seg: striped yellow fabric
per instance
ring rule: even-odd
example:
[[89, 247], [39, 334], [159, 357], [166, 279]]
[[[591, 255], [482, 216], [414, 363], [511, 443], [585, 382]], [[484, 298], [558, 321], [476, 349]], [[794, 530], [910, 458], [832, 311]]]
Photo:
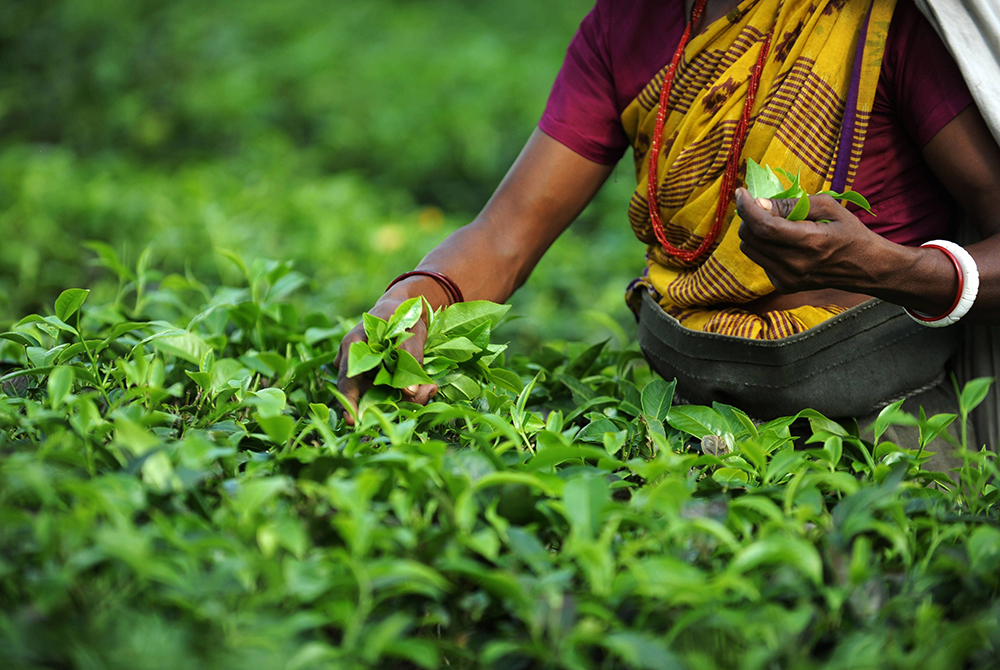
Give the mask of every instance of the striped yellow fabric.
[[[721, 182], [728, 152], [744, 104], [751, 71], [765, 39], [773, 28], [771, 49], [765, 63], [742, 158], [800, 173], [801, 185], [810, 193], [831, 187], [859, 37], [870, 11], [861, 63], [854, 137], [847, 184], [853, 183], [876, 90], [888, 29], [896, 0], [820, 0], [797, 2], [778, 0], [749, 0], [691, 40], [680, 63], [670, 97], [657, 173], [660, 211], [668, 240], [677, 247], [694, 250], [712, 227], [719, 197], [732, 199], [733, 194], [721, 194]], [[637, 306], [637, 288], [649, 289], [665, 311], [692, 329], [758, 339], [777, 339], [805, 330], [842, 311], [841, 307], [804, 307], [757, 316], [738, 307], [775, 291], [762, 269], [740, 252], [735, 204], [731, 205], [718, 240], [708, 254], [693, 262], [678, 261], [659, 246], [650, 223], [646, 193], [650, 146], [666, 68], [662, 69], [622, 114], [622, 121], [633, 145], [638, 185], [630, 203], [629, 218], [636, 237], [648, 245], [646, 272], [629, 288], [628, 303]]]

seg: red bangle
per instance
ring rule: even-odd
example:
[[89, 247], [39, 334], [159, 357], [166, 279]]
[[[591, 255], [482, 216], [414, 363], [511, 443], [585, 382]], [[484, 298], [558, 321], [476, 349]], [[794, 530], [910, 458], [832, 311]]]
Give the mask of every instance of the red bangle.
[[922, 247], [936, 249], [947, 255], [954, 265], [957, 273], [958, 281], [958, 288], [956, 298], [952, 304], [942, 315], [936, 316], [927, 316], [910, 309], [905, 310], [914, 318], [924, 322], [930, 322], [937, 321], [946, 317], [954, 312], [962, 298], [964, 291], [964, 271], [957, 257], [949, 250], [942, 246], [934, 244], [926, 244]]
[[432, 271], [414, 270], [400, 275], [390, 282], [385, 290], [387, 291], [401, 281], [413, 276], [426, 276], [435, 279], [442, 286], [453, 305], [459, 302], [464, 302], [464, 297], [460, 289], [454, 281], [442, 273]]

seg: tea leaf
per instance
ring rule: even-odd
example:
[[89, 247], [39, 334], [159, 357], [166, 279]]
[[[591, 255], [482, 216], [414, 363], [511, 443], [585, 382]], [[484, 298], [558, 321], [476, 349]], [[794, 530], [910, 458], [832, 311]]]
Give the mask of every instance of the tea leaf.
[[60, 320], [64, 322], [80, 308], [87, 298], [90, 292], [88, 289], [73, 288], [63, 291], [56, 300], [54, 309], [56, 317]]
[[367, 339], [371, 342], [380, 342], [386, 339], [389, 326], [388, 322], [376, 316], [370, 314], [366, 312], [362, 315], [364, 328]]
[[58, 366], [52, 370], [49, 377], [48, 384], [49, 401], [53, 408], [59, 408], [63, 403], [70, 391], [74, 380], [74, 368], [67, 366]]
[[372, 351], [368, 343], [363, 341], [358, 341], [351, 344], [349, 349], [348, 364], [348, 376], [353, 377], [371, 370], [381, 364], [386, 353], [377, 353]]
[[395, 371], [392, 376], [391, 385], [395, 388], [405, 388], [413, 385], [430, 384], [434, 382], [424, 371], [420, 363], [408, 352], [404, 350], [399, 350]]
[[407, 300], [401, 303], [387, 323], [385, 337], [387, 339], [395, 338], [403, 334], [411, 328], [419, 321], [423, 311], [423, 299], [419, 297]]
[[993, 378], [977, 378], [968, 382], [962, 390], [959, 399], [960, 410], [963, 415], [968, 415], [985, 400], [994, 381]]
[[848, 191], [844, 193], [839, 193], [829, 190], [819, 192], [817, 195], [828, 195], [838, 200], [845, 200], [854, 204], [864, 209], [870, 213], [873, 213], [869, 201], [859, 193], [852, 191]]
[[806, 219], [810, 210], [810, 204], [808, 196], [803, 194], [799, 198], [795, 206], [786, 218], [790, 221], [801, 221]]
[[571, 479], [566, 485], [563, 492], [563, 500], [567, 517], [574, 532], [585, 538], [591, 538], [596, 537], [600, 530], [603, 509], [610, 499], [610, 493], [607, 482], [603, 479], [598, 477], [580, 478]]
[[666, 420], [671, 407], [676, 381], [667, 382], [661, 379], [655, 379], [642, 390], [641, 395], [642, 413], [652, 417], [661, 422]]
[[14, 342], [23, 346], [31, 346], [40, 348], [41, 344], [34, 338], [26, 334], [17, 332], [5, 332], [0, 334], [0, 339], [5, 339]]
[[779, 566], [786, 565], [793, 566], [816, 585], [822, 583], [822, 561], [815, 547], [795, 537], [772, 536], [753, 543], [741, 549], [729, 564], [729, 570], [736, 573], [743, 573], [762, 566], [774, 565]]
[[776, 194], [781, 192], [784, 188], [774, 172], [767, 167], [763, 167], [752, 158], [748, 158], [746, 164], [746, 185], [748, 190], [753, 198], [769, 198]]
[[441, 311], [434, 319], [434, 332], [456, 335], [465, 335], [471, 338], [472, 331], [486, 323], [493, 327], [498, 325], [502, 317], [509, 311], [511, 305], [503, 305], [485, 301], [470, 301], [453, 305]]

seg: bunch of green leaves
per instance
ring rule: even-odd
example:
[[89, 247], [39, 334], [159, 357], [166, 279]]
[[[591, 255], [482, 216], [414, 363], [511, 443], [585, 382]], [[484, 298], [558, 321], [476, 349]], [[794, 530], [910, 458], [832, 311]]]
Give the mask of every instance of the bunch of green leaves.
[[[791, 221], [805, 220], [810, 211], [809, 194], [800, 186], [800, 177], [782, 168], [773, 168], [767, 164], [762, 166], [750, 157], [747, 161], [746, 172], [746, 186], [752, 197], [774, 199], [797, 199], [796, 204], [786, 218]], [[858, 193], [850, 190], [844, 193], [838, 193], [832, 190], [824, 190], [814, 195], [828, 195], [838, 200], [843, 200], [854, 204], [871, 213], [871, 206], [865, 197]], [[779, 174], [791, 183], [787, 187], [782, 184]]]
[[[425, 364], [440, 381], [460, 371], [478, 384], [474, 397], [420, 406], [388, 398], [363, 406], [353, 427], [327, 405], [334, 382], [326, 371], [353, 321], [297, 310], [292, 295], [309, 283], [281, 263], [235, 260], [243, 279], [237, 285], [208, 287], [191, 278], [131, 268], [114, 300], [71, 288], [54, 306], [16, 325], [0, 339], [0, 652], [6, 667], [129, 668], [463, 668], [713, 668], [988, 667], [1000, 649], [1000, 473], [995, 455], [948, 428], [986, 398], [991, 380], [972, 381], [961, 391], [957, 414], [912, 415], [896, 402], [869, 427], [834, 421], [812, 410], [760, 424], [730, 405], [677, 404], [673, 383], [653, 376], [636, 347], [558, 341], [506, 359], [488, 345], [465, 359], [488, 326], [492, 338], [504, 308], [486, 304], [433, 315]], [[927, 472], [927, 457], [943, 448], [956, 449], [959, 465], [950, 473]], [[406, 308], [393, 327], [413, 318]]]
[[[490, 340], [493, 328], [497, 326], [510, 307], [486, 301], [461, 302], [435, 311], [421, 298], [413, 298], [400, 304], [390, 319], [385, 320], [366, 312], [362, 317], [367, 341], [353, 342], [349, 350], [348, 375], [373, 374], [373, 385], [401, 389], [414, 385], [436, 383], [443, 397], [452, 401], [462, 400], [471, 401], [481, 396], [483, 384], [496, 383], [517, 393], [522, 387], [519, 379], [505, 371], [491, 368], [507, 347], [503, 344], [492, 344]], [[427, 313], [427, 333], [423, 365], [400, 345], [412, 336], [411, 330], [423, 316]]]

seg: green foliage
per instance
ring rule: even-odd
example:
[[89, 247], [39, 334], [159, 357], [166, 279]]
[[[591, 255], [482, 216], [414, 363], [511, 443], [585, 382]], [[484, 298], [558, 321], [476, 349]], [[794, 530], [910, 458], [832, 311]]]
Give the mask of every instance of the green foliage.
[[[66, 286], [87, 286], [102, 300], [117, 287], [100, 284], [109, 250], [126, 266], [136, 265], [138, 251], [151, 246], [153, 267], [181, 274], [190, 271], [211, 285], [236, 282], [240, 275], [224, 255], [291, 260], [322, 289], [301, 297], [301, 310], [354, 315], [370, 307], [390, 278], [413, 267], [432, 246], [473, 217], [503, 176], [537, 122], [573, 31], [593, 3], [587, 0], [472, 4], [459, 0], [337, 0], [250, 0], [241, 3], [144, 0], [44, 0], [7, 3], [0, 27], [0, 231], [0, 326], [50, 305]], [[568, 234], [559, 240], [514, 303], [523, 319], [511, 324], [508, 337], [523, 349], [553, 337], [598, 340], [613, 333], [622, 345], [630, 315], [622, 299], [624, 286], [642, 270], [642, 248], [629, 233], [624, 211], [632, 186], [622, 172]]]
[[[333, 398], [338, 344], [386, 283], [474, 213], [504, 173], [538, 118], [564, 48], [591, 1], [470, 3], [459, 0], [251, 0], [239, 3], [144, 0], [45, 0], [6, 3], [0, 27], [0, 322], [0, 628], [0, 659], [11, 668], [564, 668], [986, 667], [1000, 647], [1000, 563], [995, 456], [962, 445], [963, 467], [948, 475], [922, 469], [952, 420], [962, 424], [990, 386], [982, 379], [962, 389], [959, 415], [912, 416], [891, 405], [864, 435], [811, 411], [760, 425], [733, 407], [674, 405], [673, 382], [653, 378], [627, 332], [621, 289], [642, 268], [641, 248], [628, 233], [624, 213], [634, 182], [617, 176], [519, 291], [503, 331], [512, 349], [492, 342], [506, 307], [474, 302], [429, 315], [424, 367], [400, 349], [417, 303], [387, 322], [365, 317], [370, 343], [352, 362], [383, 382], [362, 400], [355, 428], [347, 427]], [[408, 404], [395, 388], [427, 379], [440, 385], [439, 402]], [[916, 426], [920, 440], [898, 445], [882, 439], [891, 424]]]
[[[389, 388], [366, 395], [352, 429], [329, 406], [336, 372], [329, 367], [351, 322], [297, 310], [292, 295], [309, 281], [281, 263], [244, 263], [235, 257], [244, 281], [212, 290], [180, 274], [164, 276], [133, 300], [87, 300], [79, 290], [65, 291], [53, 311], [27, 316], [0, 340], [0, 646], [10, 667], [369, 667], [720, 667], [965, 667], [989, 665], [1000, 643], [1000, 515], [995, 454], [961, 446], [965, 466], [947, 476], [922, 469], [950, 415], [912, 417], [890, 405], [866, 437], [811, 410], [763, 424], [728, 406], [674, 405], [673, 384], [654, 378], [633, 349], [558, 343], [507, 360], [490, 340], [507, 308], [489, 303], [463, 303], [429, 315], [426, 372], [405, 362], [399, 346], [423, 312], [420, 300], [404, 304], [390, 320], [364, 319], [370, 346], [350, 362], [376, 376], [397, 387], [424, 373], [438, 382], [449, 401], [414, 406]], [[891, 444], [881, 438], [891, 424], [920, 425], [919, 444]], [[960, 418], [982, 400], [990, 382], [981, 379], [963, 389]], [[120, 268], [126, 284], [150, 271]]]
[[[804, 191], [799, 182], [799, 176], [781, 168], [773, 168], [767, 165], [761, 166], [753, 158], [747, 159], [746, 178], [747, 188], [753, 198], [786, 199], [797, 199], [796, 205], [786, 218], [790, 221], [802, 221], [809, 215], [809, 194]], [[840, 193], [830, 190], [818, 192], [816, 195], [828, 195], [838, 200], [844, 200], [860, 207], [871, 213], [870, 203], [861, 194], [851, 191]], [[779, 174], [789, 180], [790, 186], [784, 187], [779, 178]]]

